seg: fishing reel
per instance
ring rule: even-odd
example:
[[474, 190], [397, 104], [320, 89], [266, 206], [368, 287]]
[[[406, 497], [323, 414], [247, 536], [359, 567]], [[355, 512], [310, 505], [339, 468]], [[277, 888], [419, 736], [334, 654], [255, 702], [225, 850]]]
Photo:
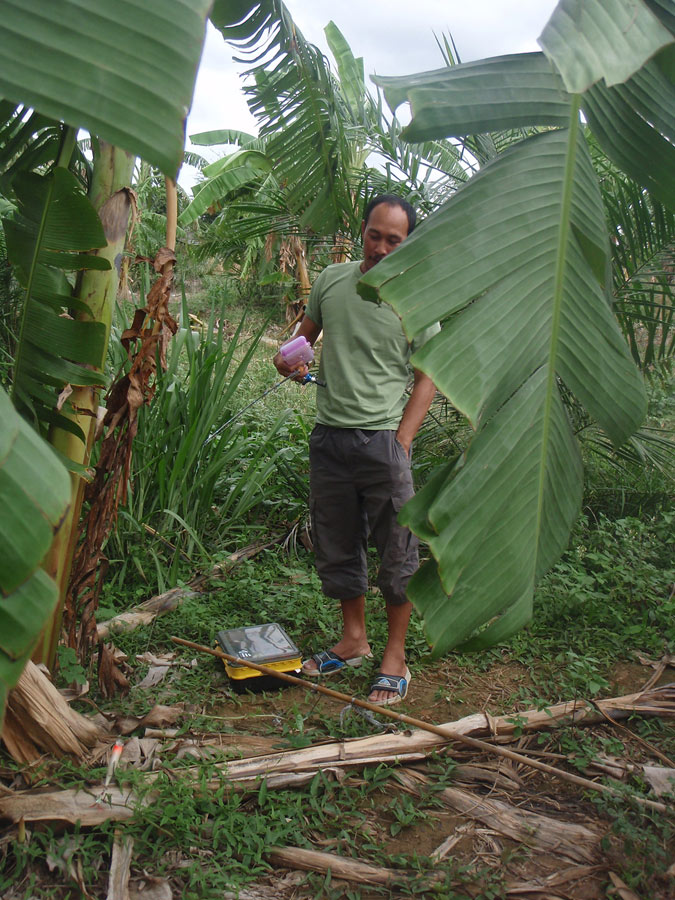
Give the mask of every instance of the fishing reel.
[[[314, 352], [312, 347], [305, 337], [300, 336], [290, 340], [280, 347], [280, 353], [285, 364], [292, 369], [308, 366], [314, 359]], [[306, 384], [311, 383], [322, 387], [326, 387], [326, 382], [320, 380], [308, 372], [296, 379], [299, 383]]]
[[303, 384], [307, 384], [311, 383], [321, 387], [326, 387], [326, 382], [318, 379], [313, 375], [308, 372], [298, 380]]

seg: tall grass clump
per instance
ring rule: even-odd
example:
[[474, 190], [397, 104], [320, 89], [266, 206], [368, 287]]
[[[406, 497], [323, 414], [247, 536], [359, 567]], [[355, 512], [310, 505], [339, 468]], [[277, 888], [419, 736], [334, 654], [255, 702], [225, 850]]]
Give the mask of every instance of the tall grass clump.
[[[231, 419], [246, 404], [239, 395], [265, 326], [260, 326], [251, 337], [245, 333], [246, 313], [228, 341], [221, 321], [213, 313], [203, 335], [183, 326], [171, 343], [166, 371], [158, 371], [155, 394], [150, 404], [139, 411], [138, 432], [135, 439], [131, 482], [126, 506], [120, 510], [117, 528], [107, 547], [113, 581], [121, 586], [132, 567], [150, 586], [161, 590], [175, 584], [180, 575], [210, 564], [241, 526], [250, 510], [265, 498], [265, 484], [276, 470], [277, 436], [289, 417], [285, 410], [262, 428], [249, 429], [243, 418]], [[186, 305], [183, 301], [181, 321], [188, 324]]]

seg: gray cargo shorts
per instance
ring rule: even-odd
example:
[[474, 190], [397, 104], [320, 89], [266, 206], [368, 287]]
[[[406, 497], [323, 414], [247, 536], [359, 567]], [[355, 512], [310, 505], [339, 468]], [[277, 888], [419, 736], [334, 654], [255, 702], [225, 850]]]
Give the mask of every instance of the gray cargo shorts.
[[316, 564], [323, 591], [328, 597], [343, 600], [355, 598], [365, 593], [368, 585], [366, 552], [368, 536], [372, 535], [380, 560], [377, 583], [387, 604], [397, 605], [406, 602], [406, 584], [419, 565], [417, 538], [406, 528], [398, 524], [397, 517], [401, 508], [414, 494], [409, 459], [392, 430], [370, 431], [316, 425], [310, 437], [310, 507]]

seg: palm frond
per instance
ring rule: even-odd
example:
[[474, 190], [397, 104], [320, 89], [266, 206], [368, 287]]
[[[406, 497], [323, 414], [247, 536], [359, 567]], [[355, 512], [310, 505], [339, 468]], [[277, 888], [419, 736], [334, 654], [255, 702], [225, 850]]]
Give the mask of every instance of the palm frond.
[[644, 369], [673, 353], [675, 338], [675, 307], [673, 293], [673, 282], [675, 270], [675, 213], [613, 164], [589, 134], [589, 141], [599, 181], [610, 232], [612, 259], [612, 277], [615, 311], [636, 363]]
[[235, 41], [245, 59], [257, 65], [246, 90], [250, 110], [259, 122], [259, 137], [265, 141], [266, 152], [273, 161], [275, 178], [286, 187], [288, 209], [300, 218], [302, 225], [317, 232], [331, 233], [345, 227], [354, 230], [358, 227], [358, 219], [349, 189], [350, 181], [351, 147], [345, 128], [347, 104], [338, 91], [327, 60], [317, 48], [306, 41], [281, 0], [260, 3], [246, 22], [246, 39], [235, 29], [222, 27], [223, 36], [230, 41]]
[[626, 443], [616, 449], [600, 430], [590, 425], [580, 435], [583, 446], [589, 451], [597, 455], [614, 467], [618, 468], [638, 470], [651, 469], [657, 470], [672, 487], [675, 483], [675, 432], [644, 425], [630, 437]]

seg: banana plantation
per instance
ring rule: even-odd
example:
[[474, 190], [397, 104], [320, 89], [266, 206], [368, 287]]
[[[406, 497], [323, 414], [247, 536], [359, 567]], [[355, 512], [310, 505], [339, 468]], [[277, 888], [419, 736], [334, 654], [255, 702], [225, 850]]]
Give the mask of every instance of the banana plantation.
[[[372, 75], [335, 22], [325, 22], [326, 54], [305, 38], [282, 0], [88, 0], [2, 0], [0, 7], [0, 407], [0, 899], [166, 900], [419, 897], [665, 900], [675, 892], [675, 595], [674, 543], [675, 3], [671, 0], [560, 0], [538, 39], [539, 51], [463, 62], [450, 33], [429, 42], [430, 72]], [[409, 395], [422, 373], [436, 390], [416, 437], [411, 465], [415, 494], [396, 514], [420, 543], [420, 564], [406, 585], [412, 609], [400, 706], [367, 702], [389, 638], [375, 550], [368, 549], [365, 606], [373, 655], [340, 661], [334, 678], [310, 678], [301, 661], [335, 644], [342, 626], [339, 602], [324, 595], [318, 573], [308, 447], [322, 385], [279, 376], [272, 359], [303, 323], [312, 285], [327, 266], [366, 259], [366, 207], [382, 194], [412, 204], [419, 223], [399, 247], [361, 269], [356, 289], [364, 309], [393, 308], [408, 344], [426, 329], [436, 333], [411, 355]], [[241, 89], [257, 126], [254, 134], [229, 127], [185, 136], [207, 25], [220, 33], [222, 54], [246, 67]], [[272, 633], [276, 653], [252, 654], [231, 635]], [[200, 173], [192, 190], [177, 183], [183, 164]], [[314, 341], [312, 374], [322, 355], [322, 337]]]

